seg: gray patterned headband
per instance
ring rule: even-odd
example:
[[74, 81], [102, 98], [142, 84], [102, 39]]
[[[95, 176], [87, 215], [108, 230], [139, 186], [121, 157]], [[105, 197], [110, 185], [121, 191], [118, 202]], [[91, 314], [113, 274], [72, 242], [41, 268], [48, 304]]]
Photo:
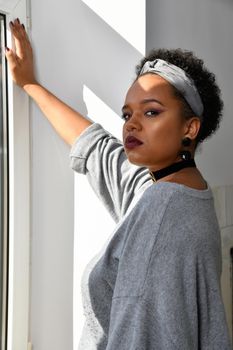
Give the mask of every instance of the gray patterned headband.
[[192, 109], [195, 114], [201, 119], [202, 114], [204, 110], [203, 104], [201, 98], [195, 85], [192, 79], [187, 76], [184, 70], [175, 65], [169, 63], [161, 59], [156, 59], [153, 61], [147, 61], [143, 66], [141, 70], [139, 75], [149, 72], [157, 74], [161, 76], [171, 84], [181, 93]]

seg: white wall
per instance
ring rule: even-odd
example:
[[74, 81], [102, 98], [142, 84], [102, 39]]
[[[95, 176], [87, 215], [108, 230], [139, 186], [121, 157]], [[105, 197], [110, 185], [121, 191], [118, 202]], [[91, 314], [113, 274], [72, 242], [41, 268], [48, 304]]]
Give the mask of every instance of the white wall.
[[179, 0], [175, 1], [171, 0], [147, 0], [147, 53], [150, 49], [163, 47], [168, 48], [179, 48], [188, 49], [194, 51], [196, 55], [203, 59], [207, 67], [216, 74], [218, 84], [222, 90], [222, 94], [225, 105], [225, 111], [221, 126], [215, 135], [203, 144], [201, 153], [197, 155], [197, 161], [198, 165], [208, 181], [213, 186], [229, 185], [233, 183], [233, 159], [232, 155], [233, 143], [232, 133], [233, 127], [233, 120], [232, 116], [233, 104], [232, 94], [233, 82], [233, 71], [231, 67], [233, 59], [232, 32], [233, 34], [233, 2], [229, 0]]
[[[31, 297], [30, 336], [35, 349], [40, 350], [71, 350], [79, 337], [82, 322], [80, 305], [79, 280], [84, 265], [100, 248], [113, 227], [112, 221], [88, 186], [85, 177], [78, 175], [74, 181], [73, 173], [69, 166], [69, 148], [56, 134], [33, 103], [31, 107], [32, 175], [32, 231], [31, 254]], [[93, 120], [101, 122], [110, 131], [120, 135], [120, 122], [115, 120], [115, 113], [119, 113], [126, 91], [134, 76], [134, 66], [140, 59], [145, 46], [143, 42], [145, 19], [143, 8], [146, 2], [129, 0], [123, 2], [119, 1], [120, 11], [115, 10], [116, 3], [105, 13], [97, 8], [104, 0], [95, 0], [95, 8], [89, 9], [90, 1], [69, 0], [65, 2], [52, 0], [32, 0], [32, 40], [35, 47], [36, 63], [40, 80], [45, 86], [70, 105], [84, 114], [88, 113]], [[230, 44], [233, 23], [232, 18], [233, 4], [228, 0], [180, 0], [175, 2], [171, 0], [147, 0], [147, 50], [153, 47], [180, 47], [192, 49], [207, 62], [209, 68], [216, 72], [226, 105], [224, 119], [218, 133], [204, 145], [202, 154], [198, 156], [198, 164], [212, 186], [233, 184], [233, 159], [231, 155], [232, 141], [231, 132], [233, 128], [231, 116], [232, 105], [231, 92], [233, 74], [229, 64], [233, 54]], [[139, 40], [136, 45], [130, 34], [116, 25], [123, 21], [128, 22], [130, 26], [134, 26], [135, 37]], [[73, 333], [73, 261], [75, 261], [74, 316], [74, 323], [79, 329]], [[111, 10], [120, 17], [113, 24]], [[93, 234], [97, 221], [99, 230]], [[79, 256], [81, 251], [85, 251], [85, 256]], [[76, 254], [73, 260], [73, 248]], [[74, 201], [74, 190], [76, 194]]]
[[[78, 279], [86, 262], [91, 259], [111, 232], [114, 224], [87, 184], [84, 176], [78, 175], [75, 182], [76, 199], [74, 208], [74, 180], [73, 173], [69, 166], [69, 148], [55, 133], [33, 103], [31, 107], [32, 153], [32, 217], [31, 270], [31, 298], [30, 335], [33, 346], [38, 350], [71, 350], [73, 339], [72, 329], [73, 303], [73, 247], [75, 252], [74, 321], [75, 326], [74, 345], [76, 345], [82, 326], [82, 320]], [[145, 1], [137, 0], [120, 1], [109, 8], [107, 13], [103, 9], [97, 13], [88, 6], [88, 2], [76, 1], [32, 0], [32, 39], [35, 49], [36, 64], [40, 81], [64, 101], [84, 114], [88, 113], [93, 120], [100, 122], [108, 129], [120, 137], [121, 122], [116, 116], [122, 106], [125, 93], [134, 76], [134, 67], [140, 59], [145, 47]], [[130, 22], [129, 14], [131, 10], [130, 5], [134, 5], [134, 17], [136, 21], [131, 24], [131, 32], [127, 32], [127, 26], [120, 26], [118, 31], [116, 17], [117, 12], [119, 23], [126, 21]], [[132, 28], [137, 41], [137, 48], [132, 37]], [[97, 0], [95, 4], [103, 5], [105, 0]], [[75, 218], [75, 241], [74, 238], [74, 216]], [[95, 231], [98, 223], [98, 232]]]

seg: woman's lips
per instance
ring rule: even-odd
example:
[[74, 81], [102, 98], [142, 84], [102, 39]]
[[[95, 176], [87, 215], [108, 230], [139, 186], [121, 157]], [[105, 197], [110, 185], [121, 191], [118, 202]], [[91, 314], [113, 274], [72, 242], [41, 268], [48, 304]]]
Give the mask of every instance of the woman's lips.
[[135, 147], [139, 146], [143, 144], [144, 143], [133, 136], [127, 136], [125, 140], [125, 147], [129, 149], [131, 149]]

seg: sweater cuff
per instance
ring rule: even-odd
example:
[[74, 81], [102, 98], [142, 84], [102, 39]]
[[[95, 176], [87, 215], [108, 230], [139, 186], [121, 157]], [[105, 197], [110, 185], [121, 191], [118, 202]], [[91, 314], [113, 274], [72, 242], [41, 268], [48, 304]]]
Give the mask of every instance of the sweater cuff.
[[71, 148], [69, 156], [70, 158], [70, 167], [75, 171], [82, 174], [86, 174], [87, 170], [86, 166], [87, 160], [90, 154], [95, 147], [96, 143], [102, 138], [108, 134], [106, 130], [98, 123], [93, 123], [86, 128], [82, 132], [76, 139]]

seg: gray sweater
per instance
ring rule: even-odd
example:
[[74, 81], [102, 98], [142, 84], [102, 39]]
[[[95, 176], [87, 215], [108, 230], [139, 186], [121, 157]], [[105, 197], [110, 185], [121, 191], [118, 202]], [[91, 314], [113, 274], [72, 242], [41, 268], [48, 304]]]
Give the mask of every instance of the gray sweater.
[[82, 278], [82, 296], [84, 312], [86, 319], [79, 345], [79, 350], [229, 350], [231, 346], [222, 298], [220, 282], [222, 263], [220, 233], [215, 211], [212, 192], [210, 188], [206, 190], [198, 190], [179, 184], [167, 182], [153, 183], [147, 169], [130, 164], [126, 157], [122, 143], [98, 124], [94, 123], [90, 126], [77, 138], [70, 151], [71, 167], [76, 171], [86, 175], [93, 189], [117, 223], [114, 231], [101, 251], [87, 265]]

